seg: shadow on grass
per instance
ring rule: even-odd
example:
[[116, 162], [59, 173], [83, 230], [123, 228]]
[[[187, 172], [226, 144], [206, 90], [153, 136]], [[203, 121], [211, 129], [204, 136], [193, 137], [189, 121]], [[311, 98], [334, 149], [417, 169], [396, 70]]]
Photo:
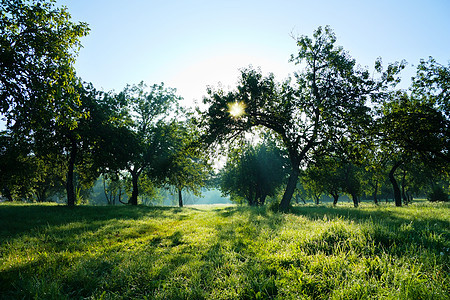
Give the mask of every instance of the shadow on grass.
[[[72, 226], [72, 233], [76, 234], [76, 227], [79, 227], [81, 231], [90, 230], [96, 230], [108, 223], [110, 221], [128, 221], [137, 220], [145, 218], [160, 219], [175, 219], [177, 215], [179, 219], [184, 219], [183, 210], [179, 208], [168, 207], [126, 206], [83, 206], [69, 207], [61, 205], [0, 205], [0, 239], [4, 240], [11, 239], [26, 233], [33, 233], [34, 231], [68, 225]], [[195, 210], [190, 207], [189, 210]]]
[[[443, 216], [423, 215], [413, 206], [399, 208], [383, 206], [377, 207], [373, 206], [356, 208], [350, 207], [334, 207], [322, 205], [316, 206], [292, 207], [288, 214], [274, 213], [265, 208], [240, 207], [238, 206], [217, 210], [216, 213], [225, 218], [246, 215], [246, 221], [240, 220], [222, 225], [216, 226], [219, 242], [227, 242], [232, 244], [236, 251], [245, 250], [252, 240], [257, 238], [264, 230], [278, 231], [285, 223], [284, 215], [301, 216], [311, 222], [329, 220], [341, 220], [357, 224], [361, 229], [367, 240], [373, 242], [378, 252], [389, 251], [398, 256], [404, 255], [404, 251], [414, 245], [423, 249], [427, 249], [439, 255], [447, 253], [450, 248], [450, 221]], [[325, 232], [323, 237], [316, 237], [331, 240], [338, 238], [337, 243], [349, 237], [345, 234], [339, 237], [341, 233]]]
[[[397, 257], [407, 255], [403, 251], [413, 243], [434, 253], [449, 245], [449, 220], [438, 216], [421, 216], [409, 208], [362, 208], [317, 206], [293, 207], [289, 214], [275, 213], [265, 208], [242, 207], [237, 206], [214, 209], [159, 207], [93, 207], [85, 206], [70, 208], [63, 206], [0, 206], [0, 237], [11, 239], [22, 234], [47, 240], [41, 241], [42, 252], [52, 253], [53, 257], [37, 256], [36, 260], [21, 263], [0, 273], [0, 289], [13, 298], [31, 298], [37, 295], [52, 295], [56, 298], [101, 298], [101, 292], [105, 291], [112, 299], [116, 294], [122, 298], [193, 299], [208, 298], [215, 289], [221, 293], [222, 298], [239, 299], [275, 298], [293, 282], [283, 283], [279, 280], [298, 266], [293, 263], [307, 264], [293, 254], [277, 267], [272, 264], [277, 258], [261, 258], [262, 252], [267, 251], [266, 242], [269, 237], [274, 237], [300, 215], [311, 223], [341, 220], [367, 228], [362, 233], [376, 247]], [[327, 226], [326, 230], [302, 241], [288, 241], [302, 248], [303, 253], [313, 256], [319, 252], [324, 253], [324, 257], [337, 254], [334, 245], [343, 244], [354, 237], [352, 231], [343, 226]], [[207, 237], [211, 226], [213, 232], [210, 237], [196, 240], [191, 226], [208, 227], [204, 232]], [[317, 294], [316, 282], [311, 282], [312, 291], [304, 290], [312, 298], [329, 298], [331, 290]], [[344, 250], [364, 249], [367, 244], [352, 246], [350, 241]], [[366, 254], [358, 250], [362, 260], [371, 258], [371, 251]], [[94, 242], [98, 244], [99, 251], [87, 251]], [[70, 246], [71, 256], [61, 251]], [[148, 219], [157, 220], [149, 224], [139, 221]], [[204, 212], [198, 224], [193, 219]], [[280, 248], [284, 247], [283, 240], [279, 240]], [[315, 278], [320, 278], [321, 273], [314, 274]]]

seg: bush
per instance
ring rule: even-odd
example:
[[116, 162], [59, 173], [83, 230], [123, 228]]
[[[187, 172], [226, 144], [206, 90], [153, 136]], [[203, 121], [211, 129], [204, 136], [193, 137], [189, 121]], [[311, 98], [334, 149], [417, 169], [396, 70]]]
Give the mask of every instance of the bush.
[[437, 186], [439, 187], [434, 187], [430, 194], [428, 196], [428, 200], [432, 202], [442, 201], [444, 202], [448, 202], [449, 200], [449, 195], [442, 189], [444, 188]]

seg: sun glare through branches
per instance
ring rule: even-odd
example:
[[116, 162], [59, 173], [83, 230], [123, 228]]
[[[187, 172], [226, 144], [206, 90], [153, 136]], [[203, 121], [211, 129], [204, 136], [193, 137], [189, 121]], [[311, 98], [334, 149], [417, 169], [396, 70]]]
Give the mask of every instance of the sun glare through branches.
[[245, 110], [246, 106], [243, 102], [236, 102], [238, 101], [232, 103], [228, 103], [228, 111], [233, 118], [238, 118], [245, 114]]

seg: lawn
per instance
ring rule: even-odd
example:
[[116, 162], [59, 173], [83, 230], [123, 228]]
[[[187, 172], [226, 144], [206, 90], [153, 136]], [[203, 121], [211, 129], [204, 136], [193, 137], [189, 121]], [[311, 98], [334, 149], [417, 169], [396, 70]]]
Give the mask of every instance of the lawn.
[[0, 204], [0, 299], [243, 299], [450, 299], [450, 204], [422, 202], [399, 208], [388, 205], [374, 206], [366, 203], [357, 209], [343, 204], [334, 208], [330, 206], [297, 206], [288, 214], [273, 212], [267, 209], [232, 206], [196, 206], [181, 208], [157, 207], [142, 207], [81, 206], [73, 208], [49, 204]]

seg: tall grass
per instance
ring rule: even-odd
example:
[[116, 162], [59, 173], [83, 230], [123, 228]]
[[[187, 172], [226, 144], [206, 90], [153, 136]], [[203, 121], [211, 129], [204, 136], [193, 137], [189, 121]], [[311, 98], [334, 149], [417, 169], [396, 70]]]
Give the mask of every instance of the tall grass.
[[202, 206], [182, 208], [118, 207], [97, 207], [83, 206], [72, 208], [54, 205], [0, 204], [0, 299], [131, 299], [377, 299], [449, 299], [450, 292], [449, 263], [450, 246], [449, 205], [425, 203], [401, 207], [364, 205], [357, 209], [345, 205], [335, 208], [328, 206], [310, 206], [294, 207], [289, 214], [275, 213], [263, 208]]

